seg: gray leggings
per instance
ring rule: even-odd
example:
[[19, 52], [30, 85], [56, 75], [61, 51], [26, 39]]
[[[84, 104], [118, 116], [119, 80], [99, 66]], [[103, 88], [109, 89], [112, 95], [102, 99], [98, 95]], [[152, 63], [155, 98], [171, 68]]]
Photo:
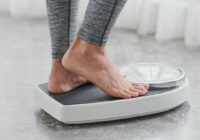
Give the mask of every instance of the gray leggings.
[[[114, 24], [118, 16], [127, 0], [90, 0], [81, 26], [78, 31], [77, 36], [91, 44], [101, 46], [105, 46], [112, 27]], [[46, 0], [47, 4], [47, 9], [49, 22], [49, 26], [51, 38], [52, 50], [52, 58], [60, 58], [64, 55], [73, 39], [76, 34], [77, 25], [77, 21], [78, 7], [79, 0]]]

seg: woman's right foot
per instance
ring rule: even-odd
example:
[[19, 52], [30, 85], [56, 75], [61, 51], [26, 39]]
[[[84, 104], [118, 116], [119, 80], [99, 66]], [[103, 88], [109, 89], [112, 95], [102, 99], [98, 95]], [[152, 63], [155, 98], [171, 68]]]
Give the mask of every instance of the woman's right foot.
[[98, 87], [104, 91], [109, 95], [114, 97], [125, 98], [138, 97], [136, 96], [144, 95], [148, 90], [148, 85], [133, 84], [125, 79], [120, 74], [115, 66], [111, 61], [106, 53], [105, 47], [97, 46], [92, 45], [79, 38], [76, 38], [64, 56], [62, 60], [62, 63], [65, 68], [71, 72], [81, 76], [95, 84]]

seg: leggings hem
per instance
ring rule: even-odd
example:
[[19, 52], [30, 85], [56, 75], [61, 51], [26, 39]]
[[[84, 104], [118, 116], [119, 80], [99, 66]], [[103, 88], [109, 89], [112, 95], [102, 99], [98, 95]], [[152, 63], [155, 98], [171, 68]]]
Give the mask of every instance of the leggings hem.
[[65, 53], [60, 53], [58, 54], [52, 54], [52, 59], [62, 59]]
[[105, 46], [106, 42], [100, 42], [94, 41], [94, 39], [89, 37], [88, 35], [87, 37], [82, 34], [79, 34], [78, 32], [78, 37], [90, 44], [101, 47]]
[[91, 25], [87, 24], [88, 23], [83, 22], [77, 34], [77, 36], [78, 36], [82, 39], [91, 44], [99, 46], [105, 46], [105, 45], [107, 41], [107, 39], [105, 38], [101, 38], [102, 34], [101, 30], [96, 29], [96, 28]]

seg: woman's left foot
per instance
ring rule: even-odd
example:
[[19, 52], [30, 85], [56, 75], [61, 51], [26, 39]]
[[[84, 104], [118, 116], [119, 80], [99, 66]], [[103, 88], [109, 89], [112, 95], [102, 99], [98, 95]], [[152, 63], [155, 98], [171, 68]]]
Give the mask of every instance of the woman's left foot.
[[78, 76], [72, 73], [65, 69], [62, 65], [61, 60], [57, 59], [53, 59], [51, 72], [49, 77], [48, 86], [48, 91], [52, 93], [58, 94], [59, 93], [63, 93], [71, 90], [75, 88], [88, 82], [86, 79], [80, 76]]

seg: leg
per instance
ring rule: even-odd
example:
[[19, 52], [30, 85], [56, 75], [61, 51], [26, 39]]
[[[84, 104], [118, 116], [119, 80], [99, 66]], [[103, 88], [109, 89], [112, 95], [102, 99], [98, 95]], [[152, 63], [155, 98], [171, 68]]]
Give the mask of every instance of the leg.
[[78, 9], [78, 0], [46, 0], [49, 23], [49, 26], [51, 38], [52, 50], [52, 67], [51, 72], [49, 77], [48, 88], [50, 92], [57, 93], [64, 92], [72, 89], [76, 87], [85, 82], [85, 79], [74, 74], [73, 74], [67, 70], [62, 66], [61, 60], [71, 43], [76, 32], [76, 24]]
[[76, 20], [78, 12], [78, 6], [79, 0], [46, 0], [47, 8], [49, 23], [49, 28], [51, 37], [52, 51], [52, 58], [55, 59], [62, 58], [65, 53], [67, 50], [70, 44], [71, 43], [76, 32], [77, 23]]
[[148, 85], [138, 85], [132, 83], [128, 81], [122, 77], [113, 63], [112, 63], [107, 54], [105, 45], [107, 41], [110, 31], [126, 1], [127, 0], [90, 0], [85, 16], [84, 20], [76, 38], [71, 45], [69, 49], [64, 56], [62, 62], [65, 68], [74, 73], [82, 76], [90, 81], [106, 92], [108, 94], [115, 97], [127, 98], [136, 97], [134, 96], [144, 95], [148, 89]]

